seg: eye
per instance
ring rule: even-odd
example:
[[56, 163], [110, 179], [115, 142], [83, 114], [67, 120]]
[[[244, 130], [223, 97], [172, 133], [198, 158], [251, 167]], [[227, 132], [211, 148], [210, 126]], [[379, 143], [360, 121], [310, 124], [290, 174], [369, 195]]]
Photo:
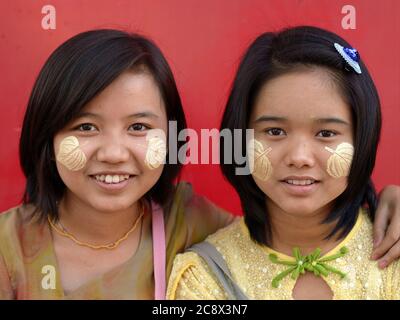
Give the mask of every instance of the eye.
[[130, 131], [144, 131], [148, 129], [149, 129], [149, 127], [141, 123], [134, 123], [136, 124], [132, 124], [129, 128]]
[[330, 130], [320, 130], [322, 131], [318, 132], [317, 136], [325, 138], [329, 138], [333, 137], [337, 135], [336, 133]]
[[75, 128], [76, 130], [83, 131], [94, 131], [98, 129], [92, 124], [88, 123], [84, 123], [82, 124], [81, 124]]
[[275, 136], [281, 136], [286, 135], [285, 131], [283, 129], [277, 128], [270, 128], [265, 131], [268, 135]]

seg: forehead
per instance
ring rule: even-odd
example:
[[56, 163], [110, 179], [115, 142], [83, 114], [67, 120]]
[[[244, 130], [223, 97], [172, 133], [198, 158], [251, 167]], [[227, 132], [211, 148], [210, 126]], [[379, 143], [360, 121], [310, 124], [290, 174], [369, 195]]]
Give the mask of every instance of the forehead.
[[115, 116], [140, 112], [151, 112], [161, 116], [166, 114], [165, 106], [159, 89], [152, 75], [146, 71], [128, 71], [123, 73], [118, 77], [108, 86], [87, 104], [82, 111], [85, 112], [91, 112], [99, 114], [107, 114], [107, 116]]
[[304, 69], [291, 72], [277, 77], [267, 82], [261, 89], [255, 102], [251, 117], [253, 120], [262, 115], [273, 115], [288, 118], [289, 121], [308, 121], [316, 118], [337, 117], [351, 123], [351, 110], [338, 86], [334, 81], [331, 74], [326, 70], [318, 67], [311, 69]]

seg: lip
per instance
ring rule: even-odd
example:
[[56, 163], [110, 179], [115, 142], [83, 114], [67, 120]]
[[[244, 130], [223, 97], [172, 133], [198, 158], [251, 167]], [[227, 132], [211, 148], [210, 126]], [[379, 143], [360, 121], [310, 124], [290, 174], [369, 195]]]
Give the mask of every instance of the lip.
[[284, 181], [279, 182], [282, 184], [287, 193], [288, 193], [295, 196], [307, 196], [313, 193], [317, 189], [319, 182], [316, 182], [310, 185], [295, 185], [289, 184]]
[[[112, 183], [108, 184], [104, 182], [98, 180], [97, 181], [95, 177], [91, 175], [90, 178], [90, 180], [94, 182], [100, 189], [110, 192], [111, 191], [120, 191], [127, 187], [132, 181], [136, 176], [134, 175], [130, 175], [128, 179], [120, 182], [118, 183]], [[115, 175], [117, 175], [116, 172]]]
[[133, 176], [137, 175], [130, 172], [124, 171], [102, 171], [98, 172], [89, 174], [90, 176], [103, 175], [126, 175]]
[[289, 176], [284, 178], [280, 181], [291, 180], [312, 180], [319, 181], [319, 180], [311, 176]]
[[[311, 176], [289, 176], [281, 180], [280, 181], [280, 182], [287, 193], [294, 196], [308, 196], [314, 192], [315, 192], [319, 185], [320, 181]], [[314, 183], [310, 185], [295, 185], [287, 183], [286, 180], [314, 180]]]

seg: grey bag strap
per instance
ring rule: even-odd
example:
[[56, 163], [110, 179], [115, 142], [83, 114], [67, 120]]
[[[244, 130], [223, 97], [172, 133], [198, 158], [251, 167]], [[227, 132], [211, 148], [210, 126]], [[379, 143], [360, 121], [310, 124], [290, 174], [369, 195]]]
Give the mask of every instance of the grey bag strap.
[[194, 245], [186, 251], [192, 251], [196, 253], [203, 258], [212, 271], [227, 294], [230, 300], [248, 300], [248, 297], [244, 294], [240, 288], [234, 281], [227, 265], [221, 254], [217, 250], [213, 245], [205, 241]]

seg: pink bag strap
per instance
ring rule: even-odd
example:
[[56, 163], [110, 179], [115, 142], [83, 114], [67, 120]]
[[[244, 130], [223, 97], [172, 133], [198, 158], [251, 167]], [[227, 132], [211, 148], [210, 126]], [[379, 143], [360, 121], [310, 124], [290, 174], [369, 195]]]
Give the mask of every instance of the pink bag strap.
[[152, 224], [153, 246], [153, 261], [154, 269], [155, 291], [155, 300], [165, 300], [166, 292], [166, 278], [165, 274], [166, 266], [166, 251], [165, 238], [164, 215], [163, 210], [157, 203], [151, 202], [152, 210]]

